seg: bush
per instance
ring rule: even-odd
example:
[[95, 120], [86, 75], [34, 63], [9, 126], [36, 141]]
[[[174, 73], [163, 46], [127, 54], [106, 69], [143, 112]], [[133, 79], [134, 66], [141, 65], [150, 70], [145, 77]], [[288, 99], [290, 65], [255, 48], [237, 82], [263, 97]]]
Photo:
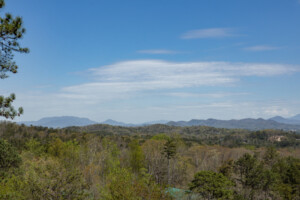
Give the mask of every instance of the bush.
[[16, 149], [10, 144], [7, 141], [0, 139], [0, 174], [1, 176], [7, 171], [11, 168], [15, 168], [19, 167], [20, 163], [21, 163], [21, 159]]

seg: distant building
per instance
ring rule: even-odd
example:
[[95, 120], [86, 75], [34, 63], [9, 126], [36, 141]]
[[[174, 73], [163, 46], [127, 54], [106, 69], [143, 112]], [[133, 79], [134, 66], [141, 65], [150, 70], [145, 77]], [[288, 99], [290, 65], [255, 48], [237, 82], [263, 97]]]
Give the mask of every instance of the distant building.
[[274, 142], [280, 142], [284, 140], [285, 138], [285, 136], [275, 135], [277, 136], [273, 136], [269, 137], [269, 141]]

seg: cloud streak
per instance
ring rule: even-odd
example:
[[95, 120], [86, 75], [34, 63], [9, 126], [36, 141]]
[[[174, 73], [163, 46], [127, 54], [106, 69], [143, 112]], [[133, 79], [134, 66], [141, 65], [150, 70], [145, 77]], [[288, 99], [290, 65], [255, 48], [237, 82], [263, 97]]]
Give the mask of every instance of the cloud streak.
[[185, 33], [180, 37], [183, 39], [191, 39], [208, 38], [221, 38], [235, 36], [236, 34], [234, 30], [235, 29], [229, 28], [212, 28], [208, 29], [204, 29], [192, 30]]
[[[95, 120], [102, 121], [108, 118], [111, 118], [122, 121], [131, 122], [140, 122], [160, 119], [177, 120], [208, 117], [221, 118], [238, 118], [248, 116], [268, 116], [276, 113], [297, 112], [291, 108], [299, 108], [299, 103], [294, 105], [290, 104], [285, 104], [281, 105], [276, 102], [271, 104], [268, 101], [263, 103], [245, 103], [242, 99], [247, 100], [247, 95], [252, 96], [248, 91], [233, 90], [234, 92], [225, 92], [229, 90], [222, 90], [223, 87], [229, 88], [240, 84], [244, 77], [270, 77], [293, 73], [298, 71], [295, 66], [280, 64], [252, 63], [210, 62], [172, 62], [161, 60], [130, 60], [90, 69], [86, 72], [92, 77], [91, 81], [83, 84], [73, 85], [61, 88], [59, 91], [52, 93], [40, 93], [26, 94], [18, 93], [18, 95], [15, 106], [23, 105], [25, 112], [25, 118], [29, 115], [28, 119], [37, 119], [44, 116], [71, 115], [89, 117]], [[28, 112], [37, 110], [40, 112]], [[285, 109], [280, 110], [281, 107]]]
[[150, 49], [148, 50], [141, 50], [137, 51], [138, 53], [145, 54], [177, 54], [182, 52], [169, 50], [163, 49]]
[[244, 48], [244, 50], [251, 51], [257, 51], [255, 52], [260, 51], [269, 51], [281, 49], [278, 47], [266, 45], [255, 45], [257, 46], [253, 46]]
[[184, 92], [169, 92], [171, 93], [166, 93], [165, 95], [177, 97], [184, 98], [191, 98], [195, 97], [200, 98], [222, 98], [230, 96], [237, 96], [248, 95], [250, 94], [245, 92], [243, 93], [227, 93], [223, 92], [211, 93], [202, 93]]
[[[223, 119], [237, 119], [251, 117], [256, 118], [261, 117], [268, 118], [279, 115], [288, 117], [299, 113], [300, 101], [278, 101], [274, 100], [260, 101], [240, 101], [216, 99], [218, 100], [211, 99], [207, 102], [180, 102], [173, 104], [170, 102], [163, 104], [145, 104], [144, 102], [142, 107], [133, 102], [132, 104], [125, 104], [120, 101], [117, 103], [111, 105], [103, 103], [99, 104], [93, 104], [89, 105], [85, 100], [69, 99], [59, 95], [53, 94], [33, 94], [29, 95], [24, 93], [25, 94], [19, 94], [15, 105], [18, 106], [22, 105], [25, 110], [25, 114], [16, 119], [21, 121], [36, 120], [46, 116], [59, 116], [70, 115], [86, 117], [96, 121], [103, 121], [109, 118], [112, 118], [119, 121], [137, 123], [161, 119], [172, 120], [178, 121], [179, 120], [202, 119], [212, 118]], [[30, 111], [40, 111], [38, 112], [28, 112]]]
[[241, 77], [252, 76], [266, 77], [292, 73], [298, 70], [290, 65], [277, 64], [245, 63], [213, 62], [170, 62], [162, 60], [133, 60], [114, 63], [115, 64], [89, 69], [88, 72], [92, 76], [94, 81], [88, 83], [61, 88], [61, 95], [67, 98], [86, 100], [90, 102], [96, 102], [119, 98], [126, 98], [142, 92], [150, 92], [174, 89], [195, 88], [206, 86], [230, 86], [235, 84], [239, 81]]

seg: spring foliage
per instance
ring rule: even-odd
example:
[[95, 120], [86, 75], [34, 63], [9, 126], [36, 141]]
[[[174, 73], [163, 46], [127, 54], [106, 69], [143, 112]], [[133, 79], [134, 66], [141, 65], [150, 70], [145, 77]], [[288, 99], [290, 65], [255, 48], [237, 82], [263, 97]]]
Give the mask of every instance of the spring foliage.
[[[132, 133], [132, 135], [98, 135], [94, 133], [77, 132], [66, 129], [51, 129], [40, 127], [28, 127], [3, 121], [0, 125], [0, 199], [105, 199], [109, 200], [120, 199], [152, 199], [175, 199], [180, 195], [180, 199], [250, 199], [254, 200], [273, 199], [297, 199], [300, 195], [300, 172], [299, 147], [279, 148], [269, 147], [251, 148], [242, 146], [233, 148], [219, 145], [203, 145], [189, 140], [177, 134], [169, 134], [147, 135]], [[171, 192], [177, 190], [180, 194]], [[205, 139], [200, 140], [205, 143]]]

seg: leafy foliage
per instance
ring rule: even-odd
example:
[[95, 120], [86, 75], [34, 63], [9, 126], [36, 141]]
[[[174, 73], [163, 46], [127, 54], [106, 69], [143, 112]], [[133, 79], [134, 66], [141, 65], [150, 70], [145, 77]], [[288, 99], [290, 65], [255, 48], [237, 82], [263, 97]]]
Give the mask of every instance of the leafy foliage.
[[138, 142], [137, 140], [133, 140], [130, 144], [129, 142], [129, 147], [130, 165], [132, 169], [135, 173], [137, 173], [141, 170], [140, 169], [144, 167], [145, 161], [144, 154], [141, 147]]
[[[0, 135], [3, 152], [17, 159], [10, 159], [2, 152], [0, 156], [7, 163], [11, 163], [10, 167], [4, 169], [0, 181], [0, 199], [157, 199], [170, 199], [174, 198], [187, 199], [191, 198], [228, 199], [251, 199], [255, 200], [270, 199], [297, 199], [300, 193], [299, 184], [299, 176], [300, 172], [299, 161], [300, 149], [296, 146], [283, 148], [268, 140], [269, 136], [280, 134], [287, 138], [294, 138], [294, 133], [290, 133], [271, 130], [265, 131], [266, 136], [262, 141], [266, 139], [273, 147], [263, 147], [251, 146], [229, 147], [223, 143], [207, 145], [212, 138], [230, 134], [227, 129], [213, 129], [221, 131], [210, 138], [206, 135], [208, 128], [194, 127], [201, 138], [201, 143], [197, 140], [192, 140], [184, 134], [172, 133], [159, 134], [156, 138], [153, 133], [149, 134], [136, 132], [138, 129], [143, 130], [152, 128], [122, 129], [118, 127], [104, 126], [108, 128], [101, 134], [74, 131], [69, 129], [51, 129], [43, 127], [29, 127], [3, 121], [0, 125]], [[253, 138], [257, 141], [257, 133], [254, 138], [251, 132], [243, 132], [239, 136], [236, 132], [234, 138], [239, 137], [243, 140]], [[182, 191], [179, 197], [169, 191]], [[126, 136], [125, 131], [134, 131]], [[190, 188], [189, 194], [184, 193]], [[111, 130], [115, 134], [108, 134]], [[18, 160], [15, 164], [12, 160]], [[121, 133], [117, 134], [118, 129]]]
[[[30, 52], [28, 48], [22, 48], [19, 43], [19, 40], [22, 39], [24, 32], [25, 34], [25, 29], [23, 26], [22, 17], [14, 17], [10, 14], [6, 13], [5, 17], [0, 17], [0, 48], [1, 46], [0, 53], [0, 79], [4, 79], [8, 77], [8, 72], [17, 73], [18, 66], [16, 64], [13, 60], [14, 54], [13, 56], [13, 52], [26, 53]], [[0, 116], [13, 119], [16, 116], [18, 116], [23, 113], [23, 109], [19, 108], [17, 112], [11, 104], [15, 100], [15, 96], [16, 95], [12, 94], [8, 97], [0, 96]], [[0, 9], [4, 7], [5, 3], [4, 0], [0, 0]]]
[[85, 191], [87, 187], [84, 181], [82, 174], [76, 168], [72, 170], [64, 168], [57, 160], [53, 159], [38, 159], [30, 162], [26, 162], [24, 166], [25, 173], [24, 174], [24, 180], [27, 184], [23, 189], [25, 195], [30, 199], [68, 199], [83, 199], [83, 197], [87, 195]]
[[201, 171], [197, 173], [196, 173], [193, 180], [192, 181], [189, 189], [198, 193], [203, 197], [206, 199], [232, 199], [233, 195], [233, 191], [231, 188], [234, 184], [226, 177], [223, 174], [210, 171]]
[[1, 139], [0, 140], [0, 176], [4, 173], [11, 168], [15, 168], [19, 166], [21, 162], [21, 159], [15, 147], [14, 147], [6, 141]]

